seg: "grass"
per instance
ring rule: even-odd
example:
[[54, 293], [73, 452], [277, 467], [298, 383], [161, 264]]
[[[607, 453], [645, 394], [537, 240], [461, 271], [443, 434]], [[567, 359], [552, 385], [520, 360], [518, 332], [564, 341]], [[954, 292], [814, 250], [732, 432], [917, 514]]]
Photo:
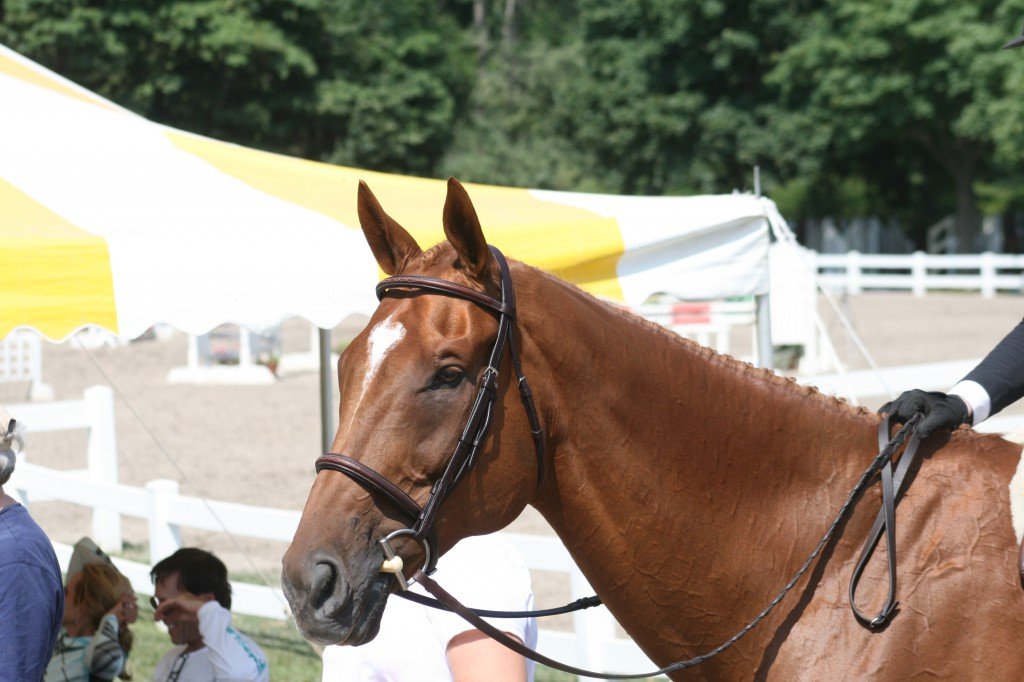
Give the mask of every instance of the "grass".
[[[300, 636], [291, 621], [280, 621], [233, 614], [232, 621], [237, 628], [256, 642], [266, 654], [272, 679], [290, 682], [320, 682], [322, 669], [320, 656], [314, 651], [313, 647]], [[128, 666], [135, 682], [142, 682], [150, 679], [157, 662], [172, 646], [169, 636], [153, 621], [153, 611], [149, 604], [148, 596], [139, 594], [138, 598], [139, 608], [139, 618], [131, 627], [135, 640]], [[537, 665], [534, 682], [567, 682], [577, 679], [572, 675]]]

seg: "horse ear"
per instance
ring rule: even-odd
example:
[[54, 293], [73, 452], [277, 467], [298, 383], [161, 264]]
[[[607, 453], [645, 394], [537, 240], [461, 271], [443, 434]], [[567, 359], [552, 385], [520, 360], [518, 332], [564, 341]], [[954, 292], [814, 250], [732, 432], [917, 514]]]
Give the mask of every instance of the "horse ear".
[[464, 268], [479, 281], [486, 282], [491, 278], [495, 264], [491, 253], [488, 247], [476, 212], [466, 190], [453, 176], [448, 179], [446, 199], [443, 212], [443, 226], [446, 237], [455, 249]]
[[358, 190], [358, 215], [361, 227], [373, 254], [382, 270], [388, 275], [394, 275], [402, 271], [411, 260], [422, 253], [414, 238], [398, 223], [384, 211], [366, 183], [360, 179]]

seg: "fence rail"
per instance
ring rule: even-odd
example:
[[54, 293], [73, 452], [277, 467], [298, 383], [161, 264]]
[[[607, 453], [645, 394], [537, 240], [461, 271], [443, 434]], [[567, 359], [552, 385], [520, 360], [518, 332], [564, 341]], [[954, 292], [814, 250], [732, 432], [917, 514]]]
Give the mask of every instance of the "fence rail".
[[[300, 511], [266, 508], [180, 495], [178, 482], [164, 479], [149, 482], [142, 489], [117, 482], [112, 395], [107, 387], [91, 387], [84, 400], [10, 406], [10, 411], [36, 432], [75, 428], [89, 428], [90, 465], [84, 470], [56, 470], [20, 460], [8, 487], [25, 502], [57, 499], [92, 509], [95, 534], [106, 539], [106, 550], [119, 550], [121, 515], [145, 519], [149, 529], [149, 565], [117, 558], [113, 560], [140, 594], [153, 594], [148, 572], [153, 564], [181, 547], [180, 528], [185, 527], [227, 532], [235, 536], [287, 542], [292, 539], [300, 518]], [[614, 674], [656, 668], [631, 640], [617, 636], [615, 621], [604, 606], [573, 614], [573, 632], [538, 628], [539, 651], [575, 666], [594, 668]], [[522, 554], [528, 569], [568, 574], [571, 600], [590, 595], [594, 592], [557, 537], [502, 533]], [[233, 581], [233, 610], [238, 613], [282, 620], [290, 617], [282, 591], [278, 588]], [[62, 567], [66, 568], [73, 548], [65, 544], [53, 543]], [[103, 462], [112, 458], [113, 466]]]
[[928, 290], [977, 290], [987, 299], [1000, 290], [1019, 292], [1024, 288], [1024, 255], [986, 253], [966, 255], [932, 255], [920, 251], [905, 255], [883, 254], [862, 254], [856, 250], [841, 254], [818, 254], [814, 256], [821, 283], [831, 288], [843, 289], [854, 295], [869, 289], [885, 289], [908, 290], [917, 296], [925, 296]]

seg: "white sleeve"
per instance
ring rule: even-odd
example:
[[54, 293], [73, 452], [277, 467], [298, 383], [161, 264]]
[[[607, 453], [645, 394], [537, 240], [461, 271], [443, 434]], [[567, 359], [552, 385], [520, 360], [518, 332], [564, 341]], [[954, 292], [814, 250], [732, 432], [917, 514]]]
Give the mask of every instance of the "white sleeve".
[[975, 426], [987, 419], [991, 411], [991, 399], [986, 389], [975, 381], [969, 380], [959, 381], [947, 394], [957, 396], [964, 400], [971, 409], [972, 415], [972, 426]]
[[241, 680], [259, 682], [269, 678], [267, 661], [262, 651], [251, 640], [240, 633], [231, 625], [231, 613], [215, 601], [210, 601], [202, 606], [197, 613], [200, 633], [208, 651], [216, 680]]
[[[467, 607], [491, 610], [515, 611], [534, 610], [534, 601], [529, 572], [521, 556], [506, 540], [492, 536], [481, 536], [464, 539], [440, 559], [434, 579]], [[445, 649], [455, 635], [476, 629], [456, 614], [427, 608], [432, 628]], [[536, 620], [531, 618], [508, 619], [504, 618], [484, 618], [500, 630], [515, 636], [532, 648], [536, 648]]]

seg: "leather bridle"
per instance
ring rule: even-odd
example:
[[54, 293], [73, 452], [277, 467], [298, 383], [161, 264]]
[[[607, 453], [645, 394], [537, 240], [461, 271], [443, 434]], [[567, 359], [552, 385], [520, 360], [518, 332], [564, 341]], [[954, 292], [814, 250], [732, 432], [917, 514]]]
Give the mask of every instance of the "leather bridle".
[[390, 277], [383, 280], [375, 287], [378, 300], [382, 300], [392, 292], [412, 289], [464, 299], [498, 315], [498, 331], [467, 422], [442, 475], [432, 485], [426, 504], [422, 508], [407, 494], [375, 470], [345, 454], [327, 453], [318, 458], [315, 465], [317, 474], [326, 469], [345, 474], [369, 491], [385, 498], [402, 514], [409, 526], [392, 532], [379, 540], [387, 559], [396, 561], [388, 572], [394, 572], [401, 588], [407, 590], [408, 582], [404, 575], [402, 563], [391, 545], [393, 539], [406, 536], [422, 545], [425, 557], [421, 570], [428, 575], [434, 571], [438, 557], [435, 524], [439, 509], [466, 473], [472, 469], [477, 455], [488, 433], [494, 404], [497, 397], [501, 358], [507, 345], [520, 392], [520, 396], [528, 417], [537, 457], [537, 486], [542, 482], [544, 466], [544, 431], [522, 365], [515, 329], [516, 308], [514, 290], [507, 261], [497, 248], [490, 246], [490, 250], [500, 269], [501, 300], [478, 291], [446, 280], [423, 276], [407, 275]]
[[[707, 653], [671, 664], [654, 671], [632, 674], [611, 674], [574, 667], [545, 657], [484, 620], [481, 616], [513, 618], [546, 615], [542, 612], [489, 612], [467, 608], [429, 577], [437, 563], [435, 520], [440, 507], [471, 467], [487, 434], [497, 393], [500, 363], [506, 342], [532, 432], [537, 456], [537, 486], [542, 482], [544, 467], [544, 432], [522, 366], [514, 328], [516, 311], [514, 291], [507, 261], [497, 248], [489, 246], [501, 274], [501, 300], [447, 280], [421, 276], [397, 276], [384, 279], [375, 288], [379, 301], [395, 290], [415, 289], [466, 299], [498, 315], [498, 332], [466, 425], [440, 478], [433, 483], [426, 504], [422, 507], [380, 473], [349, 456], [327, 452], [316, 460], [317, 474], [326, 469], [344, 473], [370, 492], [384, 496], [406, 519], [410, 526], [391, 532], [379, 540], [387, 559], [382, 570], [394, 573], [402, 590], [399, 594], [418, 603], [454, 612], [502, 645], [530, 659], [571, 674], [608, 679], [632, 679], [654, 677], [694, 667], [730, 648], [761, 622], [796, 585], [828, 543], [870, 481], [879, 473], [884, 499], [852, 577], [849, 594], [854, 615], [860, 623], [873, 630], [886, 626], [896, 612], [895, 506], [911, 477], [906, 476], [915, 458], [918, 442], [915, 430], [922, 415], [914, 415], [890, 440], [889, 435], [896, 420], [889, 414], [879, 425], [879, 454], [865, 470], [816, 547], [796, 573], [768, 605], [733, 636]], [[886, 534], [889, 586], [887, 602], [875, 617], [868, 617], [854, 606], [857, 583], [882, 534]], [[402, 535], [422, 544], [426, 558], [412, 579], [435, 597], [436, 601], [407, 592], [409, 582], [403, 574], [403, 563], [389, 543]], [[548, 613], [561, 613], [597, 605], [601, 600], [594, 596], [557, 609], [550, 609]], [[910, 441], [894, 472], [891, 460], [908, 436]]]

